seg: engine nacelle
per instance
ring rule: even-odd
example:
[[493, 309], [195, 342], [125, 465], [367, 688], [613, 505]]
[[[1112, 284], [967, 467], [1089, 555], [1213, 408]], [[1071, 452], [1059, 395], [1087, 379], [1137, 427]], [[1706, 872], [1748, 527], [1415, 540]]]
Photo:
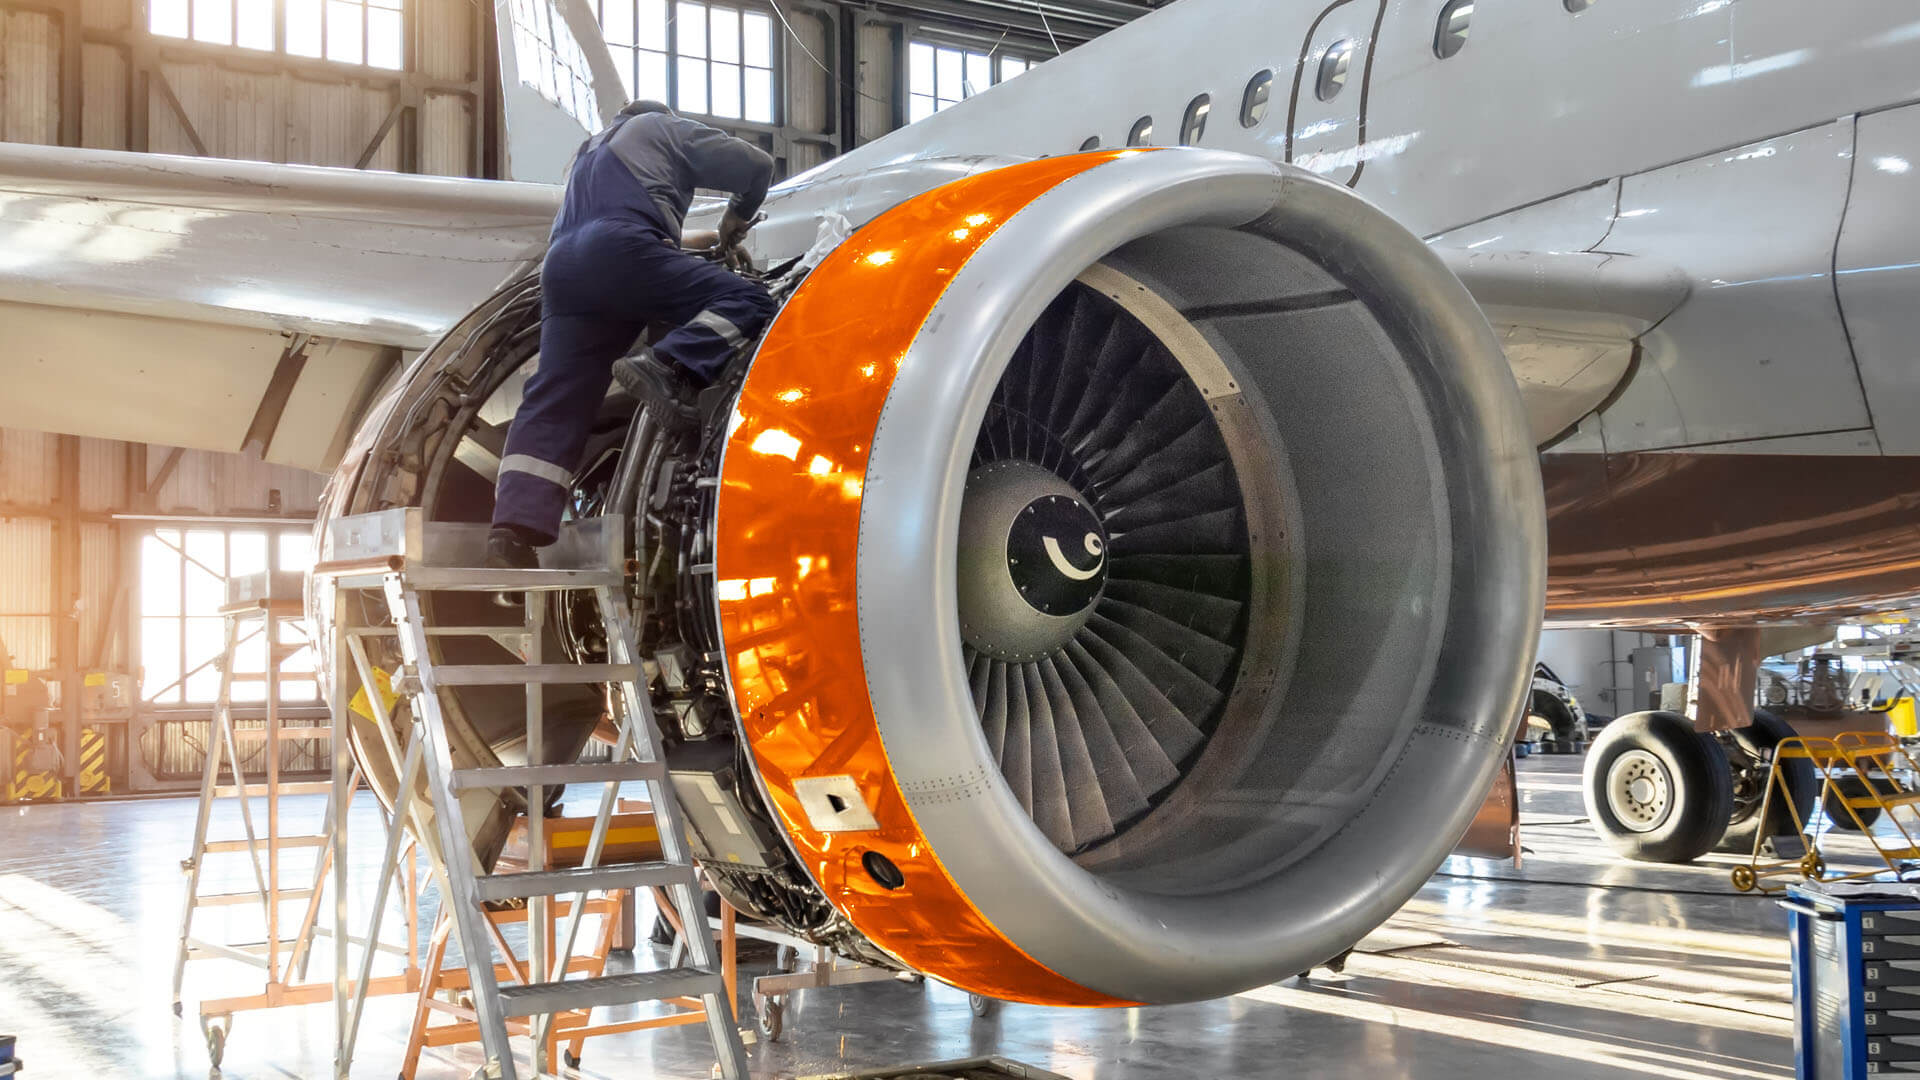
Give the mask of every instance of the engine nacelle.
[[[1213, 998], [1301, 971], [1354, 943], [1414, 893], [1464, 832], [1505, 755], [1528, 687], [1543, 590], [1544, 518], [1534, 449], [1509, 369], [1480, 309], [1420, 240], [1344, 188], [1257, 158], [1205, 151], [1116, 151], [1040, 160], [969, 176], [885, 210], [824, 257], [790, 295], [754, 357], [687, 521], [675, 613], [658, 624], [715, 660], [707, 693], [744, 755], [718, 745], [706, 721], [680, 732], [772, 842], [763, 867], [712, 867], [743, 905], [853, 954], [914, 969], [991, 997], [1051, 1004], [1114, 1005]], [[527, 292], [506, 291], [433, 350], [371, 420], [329, 498], [334, 513], [419, 501], [439, 517], [485, 520], [488, 447], [496, 454], [531, 340]], [[451, 710], [469, 761], [511, 760], [520, 703], [461, 698]], [[601, 508], [625, 419], [615, 410], [579, 478], [582, 513]], [[549, 703], [565, 712], [545, 728], [558, 754], [575, 754], [597, 715], [592, 701]], [[378, 789], [393, 770], [365, 730], [355, 745]], [[578, 632], [554, 647], [592, 648]]]

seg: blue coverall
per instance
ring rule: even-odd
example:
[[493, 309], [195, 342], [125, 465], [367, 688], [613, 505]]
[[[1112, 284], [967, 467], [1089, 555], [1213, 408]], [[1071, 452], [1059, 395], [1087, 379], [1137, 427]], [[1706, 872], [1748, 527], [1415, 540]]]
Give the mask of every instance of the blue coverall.
[[612, 363], [631, 349], [653, 321], [677, 326], [652, 347], [655, 356], [684, 370], [701, 385], [713, 381], [737, 345], [760, 334], [776, 306], [762, 286], [680, 248], [682, 224], [696, 187], [733, 192], [732, 211], [748, 221], [758, 212], [773, 172], [773, 159], [755, 146], [656, 106], [656, 110], [624, 115], [585, 143], [575, 157], [542, 269], [542, 319], [539, 362], [508, 432], [497, 483], [493, 525], [510, 526], [537, 545], [555, 537], [594, 416], [610, 388]]

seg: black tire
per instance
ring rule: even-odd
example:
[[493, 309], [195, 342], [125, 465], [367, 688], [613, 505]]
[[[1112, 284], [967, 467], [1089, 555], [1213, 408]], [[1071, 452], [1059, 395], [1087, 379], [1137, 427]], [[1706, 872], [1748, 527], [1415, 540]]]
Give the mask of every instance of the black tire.
[[[1644, 862], [1687, 863], [1712, 849], [1725, 831], [1734, 804], [1727, 755], [1715, 738], [1697, 733], [1686, 718], [1671, 712], [1650, 711], [1626, 715], [1609, 724], [1589, 750], [1583, 777], [1583, 795], [1589, 817], [1607, 845], [1621, 855]], [[1623, 809], [1631, 823], [1616, 812], [1607, 791], [1612, 784], [1619, 784]]]
[[1858, 776], [1843, 776], [1834, 781], [1823, 797], [1823, 809], [1828, 819], [1836, 829], [1857, 833], [1863, 823], [1870, 830], [1881, 816], [1880, 806], [1855, 806], [1850, 814], [1844, 803], [1844, 799], [1865, 797], [1869, 793], [1866, 784]]
[[[1756, 833], [1765, 838], [1796, 833], [1795, 819], [1804, 824], [1810, 818], [1821, 787], [1818, 773], [1810, 759], [1798, 758], [1780, 762], [1779, 772], [1792, 801], [1793, 812], [1784, 804], [1779, 790], [1773, 791], [1773, 804], [1768, 811], [1763, 834], [1758, 804], [1770, 781], [1766, 764], [1752, 766], [1758, 777], [1747, 778], [1743, 797], [1741, 779], [1734, 778], [1736, 797], [1733, 815], [1716, 850], [1743, 855], [1753, 853]], [[1728, 733], [1736, 746], [1728, 758], [1738, 767], [1735, 753], [1753, 763], [1771, 762], [1773, 750], [1782, 741], [1797, 735], [1787, 722], [1764, 710], [1755, 709], [1751, 726]], [[1770, 844], [1762, 853], [1771, 856]]]
[[1551, 726], [1551, 735], [1540, 740], [1540, 749], [1546, 753], [1577, 753], [1585, 740], [1573, 713], [1561, 699], [1546, 690], [1535, 690], [1532, 694], [1529, 713], [1546, 721]]
[[760, 1031], [769, 1042], [778, 1042], [782, 1036], [784, 1025], [784, 1005], [776, 999], [768, 998], [761, 1002], [758, 1019]]

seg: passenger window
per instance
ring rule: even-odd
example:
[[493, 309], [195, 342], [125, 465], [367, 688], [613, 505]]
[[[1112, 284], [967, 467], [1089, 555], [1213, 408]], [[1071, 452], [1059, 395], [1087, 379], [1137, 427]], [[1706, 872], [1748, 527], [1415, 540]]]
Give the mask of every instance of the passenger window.
[[1100, 138], [1096, 135], [1088, 138], [1080, 145], [1079, 152], [1089, 152], [1099, 149], [1101, 144]]
[[1240, 121], [1243, 127], [1252, 128], [1261, 123], [1267, 111], [1274, 74], [1272, 70], [1264, 70], [1255, 75], [1248, 84], [1244, 93]]
[[1315, 89], [1316, 97], [1323, 102], [1330, 101], [1339, 94], [1346, 84], [1356, 44], [1350, 39], [1343, 39], [1329, 46], [1322, 58]]
[[1202, 94], [1197, 97], [1189, 104], [1183, 120], [1179, 144], [1187, 146], [1197, 145], [1202, 139], [1210, 112], [1210, 95]]
[[1444, 60], [1456, 55], [1467, 42], [1470, 22], [1474, 11], [1474, 0], [1448, 0], [1439, 17], [1434, 44], [1434, 52], [1437, 58]]
[[1127, 142], [1128, 147], [1139, 147], [1151, 145], [1153, 130], [1153, 122], [1151, 116], [1143, 116], [1136, 121], [1130, 131]]
[[1563, 0], [1565, 8], [1569, 13], [1579, 13], [1591, 7], [1595, 0]]

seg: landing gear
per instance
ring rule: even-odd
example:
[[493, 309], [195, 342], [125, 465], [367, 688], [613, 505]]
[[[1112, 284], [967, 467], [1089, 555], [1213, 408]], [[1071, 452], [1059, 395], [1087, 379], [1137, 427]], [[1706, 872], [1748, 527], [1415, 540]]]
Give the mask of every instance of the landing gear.
[[1584, 769], [1583, 791], [1588, 815], [1606, 843], [1621, 855], [1641, 861], [1685, 863], [1709, 851], [1723, 836], [1734, 809], [1733, 783], [1726, 753], [1716, 738], [1699, 734], [1685, 717], [1669, 712], [1652, 711], [1625, 715], [1607, 726], [1591, 746]]
[[1870, 829], [1879, 819], [1881, 811], [1877, 805], [1853, 806], [1850, 813], [1846, 803], [1848, 798], [1866, 798], [1870, 793], [1866, 783], [1856, 776], [1843, 776], [1834, 782], [1823, 795], [1823, 810], [1835, 829], [1858, 833], [1863, 825]]
[[1585, 733], [1581, 730], [1583, 726], [1564, 702], [1550, 692], [1537, 689], [1533, 692], [1529, 707], [1529, 718], [1538, 717], [1550, 727], [1550, 733], [1539, 740], [1538, 749], [1542, 754], [1578, 754], [1585, 746]]
[[1728, 827], [1716, 850], [1743, 855], [1753, 853], [1756, 836], [1761, 840], [1761, 854], [1778, 858], [1771, 845], [1773, 836], [1797, 836], [1812, 812], [1821, 784], [1811, 759], [1793, 758], [1780, 763], [1780, 774], [1786, 794], [1791, 796], [1791, 812], [1779, 786], [1774, 790], [1764, 823], [1759, 812], [1770, 782], [1774, 750], [1781, 741], [1796, 736], [1790, 724], [1763, 710], [1755, 710], [1751, 726], [1718, 735], [1731, 767], [1734, 806]]

